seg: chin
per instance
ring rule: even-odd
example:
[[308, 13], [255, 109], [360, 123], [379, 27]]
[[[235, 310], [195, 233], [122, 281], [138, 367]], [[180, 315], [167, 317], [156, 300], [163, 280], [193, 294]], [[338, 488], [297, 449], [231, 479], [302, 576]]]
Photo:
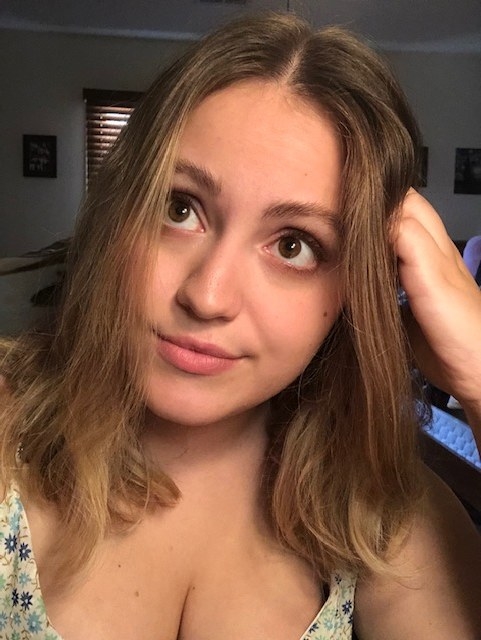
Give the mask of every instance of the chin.
[[167, 398], [158, 396], [154, 398], [147, 398], [146, 405], [151, 415], [159, 422], [181, 425], [188, 427], [198, 427], [207, 425], [222, 419], [223, 415], [219, 410], [210, 410], [206, 406], [191, 400], [186, 402], [184, 398], [176, 398], [171, 395]]
[[241, 423], [245, 420], [250, 422], [255, 414], [264, 412], [266, 404], [262, 403], [254, 406], [219, 406], [219, 402], [214, 400], [208, 403], [200, 402], [180, 400], [176, 401], [171, 396], [167, 402], [159, 397], [148, 399], [146, 404], [150, 414], [154, 420], [160, 424], [175, 425], [190, 428], [200, 428], [233, 421]]

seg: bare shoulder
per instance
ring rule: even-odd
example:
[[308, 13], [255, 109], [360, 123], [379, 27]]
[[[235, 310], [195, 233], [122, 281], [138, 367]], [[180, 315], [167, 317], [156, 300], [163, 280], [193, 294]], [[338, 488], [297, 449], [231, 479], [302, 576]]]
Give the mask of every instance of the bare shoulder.
[[356, 596], [355, 627], [361, 640], [395, 640], [435, 638], [439, 640], [480, 640], [481, 633], [481, 536], [453, 493], [436, 475], [426, 469], [425, 477], [426, 489], [425, 496], [404, 542], [396, 553], [392, 563], [401, 578], [376, 575], [359, 581]]

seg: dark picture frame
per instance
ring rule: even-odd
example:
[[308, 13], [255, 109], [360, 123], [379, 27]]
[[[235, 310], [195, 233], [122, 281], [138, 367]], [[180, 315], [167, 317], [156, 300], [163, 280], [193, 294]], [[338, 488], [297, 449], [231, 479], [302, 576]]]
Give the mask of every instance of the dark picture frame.
[[455, 170], [454, 193], [461, 194], [481, 194], [481, 148], [456, 148], [455, 161]]
[[57, 178], [57, 140], [56, 136], [48, 135], [37, 135], [23, 134], [23, 176], [28, 177]]

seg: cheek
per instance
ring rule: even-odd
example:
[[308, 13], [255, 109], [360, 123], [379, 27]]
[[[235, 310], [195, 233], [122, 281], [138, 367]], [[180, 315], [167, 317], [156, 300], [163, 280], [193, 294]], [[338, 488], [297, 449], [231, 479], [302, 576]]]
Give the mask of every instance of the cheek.
[[316, 319], [307, 324], [303, 330], [305, 335], [305, 348], [308, 352], [308, 362], [317, 353], [336, 321], [339, 315], [339, 309], [336, 305], [336, 309], [321, 307], [316, 316]]
[[292, 363], [294, 359], [303, 361], [299, 365], [306, 365], [316, 353], [340, 314], [341, 306], [336, 290], [327, 295], [317, 296], [310, 299], [300, 298], [291, 300], [289, 304], [285, 304], [278, 308], [276, 314], [270, 318], [269, 324], [271, 337], [275, 339], [279, 349], [286, 352], [286, 356]]

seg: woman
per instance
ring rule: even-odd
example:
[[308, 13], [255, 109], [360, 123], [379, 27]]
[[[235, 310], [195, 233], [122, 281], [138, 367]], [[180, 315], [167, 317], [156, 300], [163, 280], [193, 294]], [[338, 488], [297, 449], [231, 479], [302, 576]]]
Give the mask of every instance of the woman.
[[[479, 540], [461, 508], [440, 483], [419, 467], [416, 443], [417, 418], [409, 374], [410, 354], [397, 302], [398, 273], [423, 332], [446, 369], [436, 368], [478, 417], [478, 398], [445, 345], [451, 321], [444, 308], [433, 322], [432, 262], [452, 279], [445, 291], [479, 313], [480, 299], [456, 259], [440, 221], [426, 202], [410, 189], [416, 174], [417, 130], [405, 100], [384, 64], [360, 42], [335, 28], [315, 33], [303, 22], [289, 15], [247, 19], [219, 30], [170, 67], [150, 89], [106, 163], [84, 209], [73, 242], [63, 304], [53, 330], [21, 339], [6, 352], [2, 448], [5, 591], [3, 618], [6, 637], [82, 638], [177, 639], [351, 638], [355, 595], [354, 623], [361, 638], [475, 638], [479, 622]], [[452, 535], [462, 535], [463, 545], [446, 546]]]

